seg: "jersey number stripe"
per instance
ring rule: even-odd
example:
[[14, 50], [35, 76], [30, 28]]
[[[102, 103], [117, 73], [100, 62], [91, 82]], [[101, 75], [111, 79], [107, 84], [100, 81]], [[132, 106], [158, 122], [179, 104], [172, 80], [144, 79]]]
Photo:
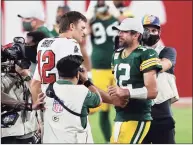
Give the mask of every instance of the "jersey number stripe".
[[[116, 84], [118, 80], [119, 85], [118, 83], [118, 85], [121, 87], [126, 87], [126, 86], [123, 86], [123, 81], [128, 81], [130, 78], [130, 70], [131, 68], [129, 64], [120, 63], [119, 65], [117, 64], [115, 65], [114, 72], [114, 76], [116, 80]], [[117, 73], [117, 71], [123, 71], [121, 70], [125, 70], [124, 73], [124, 75], [120, 75], [119, 78], [116, 77]], [[131, 84], [127, 84], [127, 86], [128, 87], [132, 87], [132, 85]]]
[[92, 25], [92, 29], [94, 37], [95, 37], [94, 40], [95, 44], [100, 45], [106, 42], [108, 36], [109, 37], [113, 37], [112, 40], [114, 41], [115, 36], [117, 35], [117, 31], [113, 30], [112, 31], [112, 26], [117, 26], [118, 24], [117, 20], [116, 22], [115, 22], [110, 25], [105, 29], [105, 28], [102, 23], [98, 22]]
[[[39, 73], [41, 77], [41, 82], [44, 84], [51, 83], [56, 81], [56, 74], [54, 73], [49, 73], [49, 71], [51, 71], [55, 66], [55, 55], [52, 50], [48, 50], [44, 52], [41, 58], [41, 51], [38, 52], [38, 67]], [[40, 68], [40, 62], [42, 62], [43, 63], [42, 68]], [[48, 61], [47, 63], [45, 62]]]

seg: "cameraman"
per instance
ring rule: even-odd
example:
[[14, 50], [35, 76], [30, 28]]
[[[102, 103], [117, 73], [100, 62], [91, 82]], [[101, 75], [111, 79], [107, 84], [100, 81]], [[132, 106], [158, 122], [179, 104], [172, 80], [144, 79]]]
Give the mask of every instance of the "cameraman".
[[0, 115], [4, 117], [5, 117], [4, 124], [1, 124], [1, 135], [2, 143], [4, 144], [11, 143], [9, 144], [16, 143], [28, 143], [32, 142], [32, 138], [34, 133], [38, 128], [37, 120], [35, 115], [37, 111], [33, 111], [31, 112], [28, 110], [31, 110], [30, 103], [32, 103], [30, 93], [27, 87], [26, 87], [28, 82], [29, 83], [31, 79], [28, 68], [29, 68], [30, 64], [27, 60], [23, 59], [25, 58], [24, 53], [24, 39], [21, 41], [20, 37], [19, 39], [14, 39], [14, 43], [11, 44], [2, 50], [3, 54], [2, 52], [1, 67], [2, 72], [1, 75], [1, 92], [6, 98], [6, 96], [16, 100], [20, 102], [25, 102], [26, 106], [22, 111], [16, 110], [17, 109], [8, 110], [8, 112], [2, 112], [4, 113]]

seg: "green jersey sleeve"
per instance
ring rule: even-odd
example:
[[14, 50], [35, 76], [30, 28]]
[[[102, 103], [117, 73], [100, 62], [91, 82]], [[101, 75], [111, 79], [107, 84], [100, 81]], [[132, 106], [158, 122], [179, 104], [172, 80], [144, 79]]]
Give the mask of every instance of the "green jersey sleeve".
[[83, 105], [86, 107], [90, 108], [94, 108], [99, 106], [100, 104], [100, 96], [96, 93], [94, 93], [90, 91], [88, 91], [88, 93], [86, 97]]
[[157, 52], [153, 49], [147, 49], [142, 53], [141, 58], [142, 62], [140, 66], [140, 71], [144, 72], [144, 73], [151, 70], [156, 70], [158, 73], [161, 69], [162, 71], [162, 67], [160, 63], [159, 64], [159, 60]]

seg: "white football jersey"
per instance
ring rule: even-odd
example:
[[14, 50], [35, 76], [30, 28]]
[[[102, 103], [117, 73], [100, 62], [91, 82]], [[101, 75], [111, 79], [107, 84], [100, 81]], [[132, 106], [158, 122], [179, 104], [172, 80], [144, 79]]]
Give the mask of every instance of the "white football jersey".
[[63, 38], [46, 38], [39, 42], [37, 50], [37, 57], [38, 63], [34, 74], [33, 79], [40, 81], [41, 81], [42, 85], [41, 86], [42, 91], [45, 92], [45, 90], [44, 88], [48, 85], [45, 85], [56, 81], [57, 79], [58, 81], [58, 74], [56, 66], [57, 62], [62, 58], [69, 55], [78, 55], [82, 56], [81, 52], [80, 47], [77, 41], [73, 39]]

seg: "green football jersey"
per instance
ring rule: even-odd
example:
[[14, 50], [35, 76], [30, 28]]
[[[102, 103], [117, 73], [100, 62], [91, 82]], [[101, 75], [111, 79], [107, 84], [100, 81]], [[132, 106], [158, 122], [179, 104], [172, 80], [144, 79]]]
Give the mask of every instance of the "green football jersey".
[[[123, 51], [123, 48], [122, 50], [118, 50], [113, 54], [112, 63], [112, 64], [114, 75], [116, 79], [116, 84], [120, 87], [124, 87], [136, 89], [134, 88], [141, 88], [145, 86], [144, 83], [143, 73], [144, 73], [150, 70], [155, 70], [159, 71], [163, 68], [162, 67], [159, 63], [158, 59], [158, 55], [155, 50], [151, 49], [148, 49], [141, 46], [140, 46], [134, 50], [129, 56], [123, 59], [121, 56]], [[116, 114], [115, 121], [119, 121], [138, 120], [152, 120], [151, 113], [151, 104], [152, 104], [151, 100], [147, 99], [129, 99], [129, 102], [125, 108], [117, 107], [115, 107], [116, 111]]]
[[91, 42], [93, 50], [91, 55], [92, 67], [96, 69], [110, 69], [111, 67], [111, 61], [112, 55], [114, 51], [113, 48], [114, 44], [114, 39], [117, 34], [117, 32], [116, 30], [112, 30], [112, 26], [114, 26], [118, 25], [118, 20], [114, 17], [112, 16], [108, 18], [110, 19], [104, 20], [103, 20], [97, 17], [93, 20], [92, 20], [90, 25], [92, 33], [91, 34]]

